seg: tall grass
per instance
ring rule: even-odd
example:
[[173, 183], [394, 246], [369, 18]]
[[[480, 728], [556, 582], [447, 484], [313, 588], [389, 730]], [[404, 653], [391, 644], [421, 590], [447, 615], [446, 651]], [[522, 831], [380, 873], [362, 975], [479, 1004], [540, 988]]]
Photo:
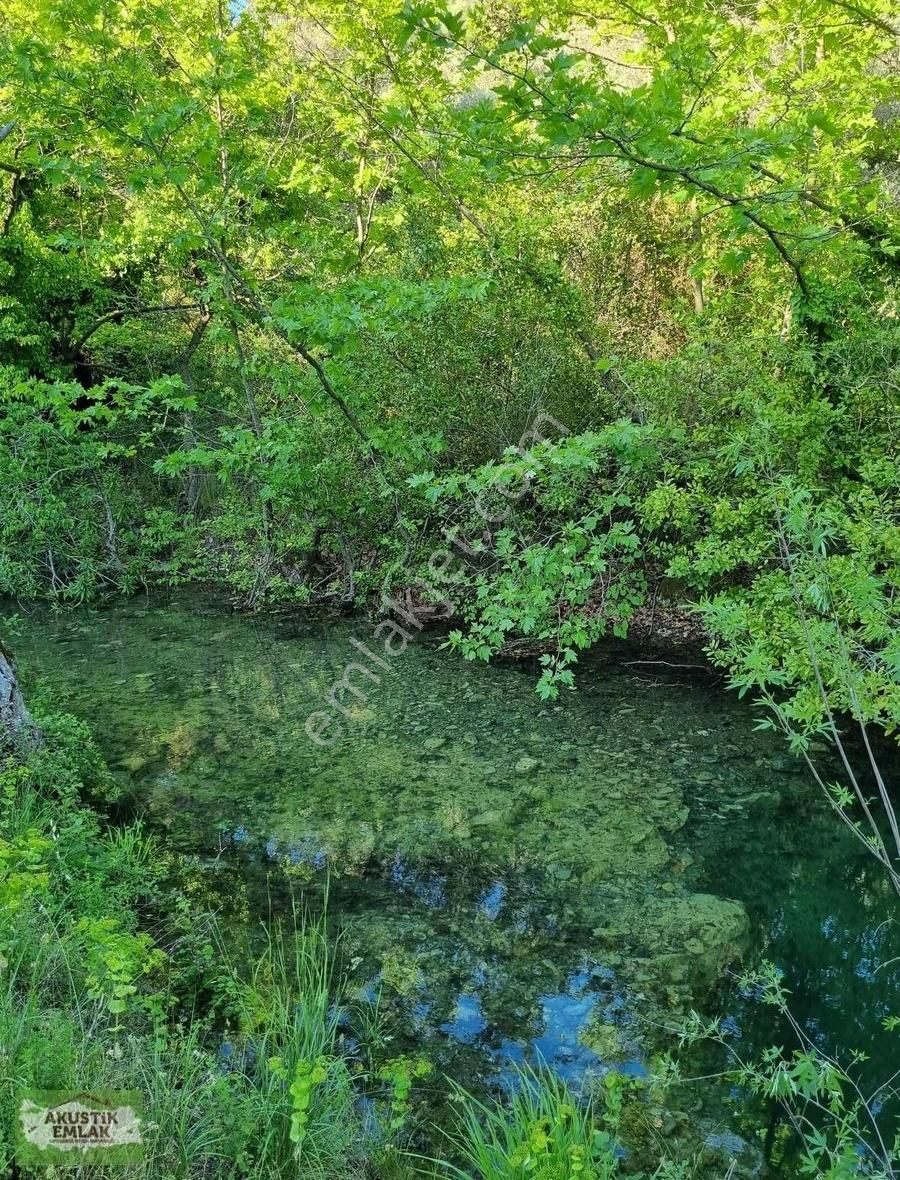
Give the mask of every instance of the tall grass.
[[[272, 925], [263, 951], [232, 964], [224, 953], [225, 937], [219, 932], [218, 976], [209, 981], [214, 1001], [204, 1017], [192, 1012], [193, 998], [168, 994], [170, 961], [138, 928], [135, 906], [152, 875], [154, 848], [135, 828], [107, 834], [96, 816], [73, 792], [45, 789], [44, 773], [53, 769], [45, 751], [40, 775], [12, 760], [0, 764], [0, 1174], [13, 1165], [12, 1130], [22, 1089], [120, 1089], [141, 1091], [145, 1098], [144, 1160], [129, 1171], [134, 1180], [191, 1180], [195, 1177], [338, 1180], [362, 1174], [364, 1137], [355, 1105], [349, 1066], [339, 1049], [336, 976], [324, 919], [291, 913], [283, 925]], [[95, 1165], [79, 1169], [84, 1176], [104, 1176], [107, 1171]]]
[[[445, 1164], [447, 1171], [464, 1180], [609, 1180], [618, 1175], [619, 1158], [611, 1131], [598, 1125], [597, 1114], [608, 1124], [614, 1116], [608, 1111], [596, 1112], [592, 1101], [578, 1102], [558, 1075], [546, 1068], [523, 1070], [507, 1105], [487, 1105], [458, 1087], [453, 1088], [459, 1111], [456, 1130], [449, 1137], [452, 1152], [462, 1164]], [[613, 1095], [613, 1113], [617, 1103]]]
[[333, 955], [324, 917], [294, 910], [288, 922], [268, 926], [265, 947], [245, 979], [237, 967], [231, 967], [232, 990], [229, 1013], [235, 1024], [234, 1041], [229, 1043], [234, 1067], [233, 1078], [246, 1099], [255, 1127], [255, 1157], [261, 1174], [281, 1175], [280, 1169], [290, 1160], [311, 1180], [360, 1175], [363, 1169], [363, 1134], [355, 1103], [349, 1064], [339, 1047], [339, 1008]]
[[[364, 1137], [357, 1114], [348, 1064], [337, 1049], [337, 1009], [331, 989], [332, 965], [323, 925], [319, 922], [275, 934], [244, 979], [234, 979], [228, 1006], [238, 1020], [223, 1055], [219, 1032], [207, 1021], [195, 1020], [160, 1030], [148, 1016], [137, 1013], [113, 1020], [102, 1001], [87, 999], [74, 944], [46, 911], [22, 926], [14, 957], [7, 959], [0, 991], [0, 1115], [4, 1130], [13, 1126], [18, 1093], [23, 1087], [139, 1090], [145, 1097], [145, 1159], [129, 1173], [147, 1180], [173, 1180], [200, 1176], [308, 1177], [312, 1180], [342, 1180], [362, 1174]], [[291, 1086], [307, 1065], [316, 1069], [303, 1114], [303, 1140], [297, 1141], [298, 1092]], [[0, 1129], [0, 1166], [10, 1166], [13, 1146]]]

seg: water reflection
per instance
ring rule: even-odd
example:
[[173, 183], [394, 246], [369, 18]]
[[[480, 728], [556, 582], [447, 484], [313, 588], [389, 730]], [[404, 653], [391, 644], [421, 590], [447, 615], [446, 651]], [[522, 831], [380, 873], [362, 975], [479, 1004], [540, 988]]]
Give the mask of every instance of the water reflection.
[[606, 652], [584, 662], [578, 693], [552, 706], [536, 699], [530, 668], [469, 666], [421, 642], [397, 659], [372, 700], [359, 704], [351, 739], [325, 752], [308, 741], [303, 722], [343, 671], [355, 625], [257, 621], [230, 616], [194, 598], [151, 606], [134, 600], [104, 611], [29, 618], [16, 645], [28, 687], [43, 676], [63, 705], [90, 720], [134, 807], [171, 845], [206, 858], [226, 911], [231, 897], [246, 894], [255, 913], [289, 903], [289, 891], [320, 891], [328, 877], [332, 916], [347, 928], [348, 958], [359, 961], [357, 984], [380, 991], [402, 1042], [425, 1046], [453, 1073], [503, 1078], [511, 1063], [544, 1059], [575, 1082], [610, 1067], [640, 1071], [667, 1017], [692, 1007], [726, 1008], [746, 1053], [774, 1034], [757, 1009], [721, 985], [721, 967], [739, 957], [772, 957], [786, 973], [802, 1023], [823, 1047], [858, 1047], [885, 1056], [880, 1020], [895, 1007], [900, 971], [894, 900], [875, 866], [821, 805], [801, 767], [771, 735], [754, 733], [749, 710], [708, 683], [663, 674], [648, 683]]

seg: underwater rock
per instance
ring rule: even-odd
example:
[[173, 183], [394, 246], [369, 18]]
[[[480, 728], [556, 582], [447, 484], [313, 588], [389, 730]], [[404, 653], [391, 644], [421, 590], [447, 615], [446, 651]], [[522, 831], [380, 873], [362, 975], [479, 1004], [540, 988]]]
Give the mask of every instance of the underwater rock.
[[497, 825], [502, 823], [504, 818], [503, 813], [496, 809], [486, 811], [475, 816], [469, 821], [471, 827], [492, 826]]
[[[713, 1125], [704, 1138], [699, 1154], [700, 1165], [709, 1167], [711, 1175], [724, 1175], [726, 1172], [737, 1180], [755, 1180], [764, 1174], [765, 1164], [763, 1153], [758, 1145], [729, 1130]], [[700, 1131], [711, 1126], [704, 1119], [697, 1125]]]
[[630, 1049], [625, 1043], [622, 1028], [614, 1024], [604, 1021], [591, 1025], [581, 1036], [582, 1042], [595, 1053], [605, 1064], [612, 1064], [619, 1063], [627, 1059], [630, 1054]]
[[728, 962], [741, 956], [747, 945], [749, 937], [749, 919], [743, 905], [738, 902], [706, 894], [690, 894], [682, 897], [649, 897], [640, 911], [641, 938], [649, 947], [660, 952], [684, 951], [692, 960], [690, 973], [693, 980], [710, 984]]
[[706, 894], [687, 894], [680, 896], [652, 896], [616, 904], [602, 926], [595, 928], [594, 933], [604, 945], [630, 948], [632, 955], [629, 966], [623, 973], [626, 978], [648, 985], [670, 1008], [690, 1005], [694, 994], [711, 988], [724, 967], [742, 955], [749, 941], [749, 920], [743, 904]]
[[757, 1180], [767, 1174], [763, 1152], [759, 1145], [730, 1130], [719, 1121], [698, 1117], [696, 1113], [638, 1101], [627, 1105], [622, 1121], [621, 1136], [633, 1164], [651, 1168], [658, 1162], [660, 1142], [664, 1140], [668, 1159], [693, 1161], [690, 1175], [696, 1180]]
[[673, 808], [669, 814], [660, 818], [660, 825], [667, 831], [678, 831], [686, 824], [690, 816], [690, 809], [686, 804], [678, 807]]
[[119, 761], [119, 766], [125, 770], [132, 774], [137, 774], [147, 766], [148, 760], [145, 756], [138, 752], [134, 751], [122, 757]]
[[789, 755], [777, 755], [770, 760], [771, 768], [779, 773], [785, 773], [801, 775], [806, 773], [807, 767], [801, 758]]

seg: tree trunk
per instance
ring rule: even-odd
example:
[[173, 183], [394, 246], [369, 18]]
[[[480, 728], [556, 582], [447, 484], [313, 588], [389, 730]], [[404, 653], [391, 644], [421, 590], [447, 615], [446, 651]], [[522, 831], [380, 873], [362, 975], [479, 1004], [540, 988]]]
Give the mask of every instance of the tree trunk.
[[37, 738], [38, 732], [29, 714], [19, 689], [12, 657], [0, 642], [0, 742], [5, 737], [11, 736], [33, 741]]

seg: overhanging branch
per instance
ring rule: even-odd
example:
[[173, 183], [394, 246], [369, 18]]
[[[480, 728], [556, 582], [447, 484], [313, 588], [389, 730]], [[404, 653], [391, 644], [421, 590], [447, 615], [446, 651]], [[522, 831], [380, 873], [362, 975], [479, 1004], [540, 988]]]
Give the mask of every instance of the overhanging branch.
[[155, 314], [196, 310], [200, 309], [202, 305], [198, 303], [189, 303], [185, 304], [165, 304], [142, 307], [122, 308], [112, 310], [99, 317], [71, 346], [71, 353], [76, 356], [80, 353], [90, 338], [102, 327], [108, 323], [120, 323], [127, 317]]

